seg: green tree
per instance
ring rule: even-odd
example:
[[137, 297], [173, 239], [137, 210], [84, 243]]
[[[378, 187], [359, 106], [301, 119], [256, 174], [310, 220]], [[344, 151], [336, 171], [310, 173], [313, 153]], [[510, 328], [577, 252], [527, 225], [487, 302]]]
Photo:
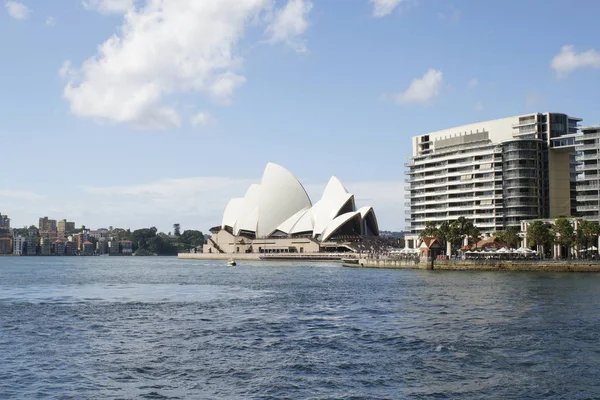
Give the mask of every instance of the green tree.
[[470, 237], [470, 241], [471, 243], [476, 245], [479, 240], [481, 240], [482, 236], [481, 230], [475, 226], [472, 226], [469, 231], [468, 234], [469, 239]]
[[420, 232], [419, 237], [421, 239], [427, 237], [436, 237], [437, 233], [437, 228], [434, 222], [428, 220], [425, 224], [425, 228]]
[[199, 246], [203, 245], [205, 242], [204, 235], [201, 231], [195, 230], [187, 230], [178, 238], [177, 245], [181, 251], [188, 251]]
[[541, 247], [541, 252], [544, 253], [545, 247], [551, 245], [554, 239], [553, 234], [551, 230], [549, 225], [539, 220], [536, 220], [529, 224], [527, 231], [527, 238], [531, 246]]
[[447, 239], [450, 243], [453, 250], [457, 247], [457, 243], [459, 249], [466, 235], [462, 233], [460, 222], [455, 221], [450, 224], [448, 235]]
[[108, 234], [108, 236], [115, 239], [120, 241], [123, 240], [132, 240], [132, 234], [130, 230], [131, 229], [124, 230], [126, 229], [118, 228], [113, 228]]
[[566, 257], [570, 248], [575, 240], [576, 236], [575, 232], [573, 227], [567, 218], [563, 217], [560, 217], [556, 219], [554, 224], [552, 228], [552, 232], [554, 237], [554, 243], [567, 248], [567, 254], [564, 254]]
[[447, 221], [443, 221], [440, 225], [440, 226], [437, 230], [437, 238], [442, 242], [444, 247], [444, 251], [446, 251], [446, 249], [450, 232], [450, 223]]
[[179, 237], [181, 233], [180, 232], [180, 225], [181, 224], [177, 223], [173, 225], [174, 232], [174, 236], [175, 236]]

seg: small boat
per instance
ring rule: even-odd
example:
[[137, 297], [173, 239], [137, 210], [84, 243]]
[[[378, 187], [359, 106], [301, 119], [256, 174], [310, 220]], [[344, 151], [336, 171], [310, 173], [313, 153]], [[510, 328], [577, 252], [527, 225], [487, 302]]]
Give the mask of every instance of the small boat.
[[230, 266], [235, 266], [237, 265], [235, 260], [234, 259], [230, 259], [227, 261], [227, 265]]

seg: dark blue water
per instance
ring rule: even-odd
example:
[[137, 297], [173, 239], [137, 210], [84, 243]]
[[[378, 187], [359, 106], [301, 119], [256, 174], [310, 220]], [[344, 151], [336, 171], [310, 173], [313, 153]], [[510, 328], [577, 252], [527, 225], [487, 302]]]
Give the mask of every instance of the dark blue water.
[[541, 398], [582, 399], [600, 398], [600, 275], [580, 274], [415, 271], [351, 269], [326, 264], [260, 263], [242, 262], [235, 268], [220, 262], [181, 261], [173, 258], [0, 258], [0, 398], [121, 399], [138, 398], [163, 399], [537, 399]]

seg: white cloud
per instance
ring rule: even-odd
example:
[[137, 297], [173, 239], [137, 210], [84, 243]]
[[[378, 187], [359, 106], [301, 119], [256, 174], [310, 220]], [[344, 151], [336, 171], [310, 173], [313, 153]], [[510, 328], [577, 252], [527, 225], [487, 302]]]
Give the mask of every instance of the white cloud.
[[438, 13], [438, 17], [442, 20], [450, 22], [455, 24], [459, 22], [461, 17], [461, 11], [457, 9], [453, 6], [450, 6], [448, 12], [440, 12]]
[[56, 25], [55, 17], [49, 16], [47, 17], [46, 18], [44, 24], [47, 27], [52, 27]]
[[277, 43], [281, 42], [286, 44], [298, 52], [307, 52], [305, 43], [298, 39], [308, 28], [309, 24], [307, 18], [313, 6], [312, 2], [305, 0], [289, 0], [286, 6], [277, 12], [274, 19], [271, 24], [267, 27], [266, 32], [270, 37], [269, 43]]
[[210, 126], [216, 123], [215, 119], [208, 113], [203, 111], [194, 115], [191, 119], [191, 126], [200, 128]]
[[5, 7], [9, 15], [14, 19], [23, 20], [28, 18], [31, 11], [26, 5], [20, 2], [16, 1], [8, 1], [5, 3]]
[[123, 14], [134, 9], [134, 0], [82, 0], [82, 3], [85, 8], [89, 10], [98, 12], [102, 14]]
[[63, 78], [66, 78], [73, 74], [73, 71], [71, 63], [69, 60], [65, 61], [59, 70], [59, 76]]
[[443, 75], [441, 71], [433, 69], [429, 69], [421, 79], [414, 79], [405, 92], [392, 95], [397, 104], [417, 103], [426, 103], [438, 96], [443, 80]]
[[0, 197], [3, 197], [16, 200], [35, 200], [44, 199], [46, 196], [30, 191], [24, 190], [20, 190], [2, 189], [0, 192]]
[[574, 70], [582, 68], [593, 68], [600, 69], [600, 53], [593, 49], [577, 54], [572, 45], [566, 45], [561, 48], [559, 53], [555, 55], [551, 62], [551, 66], [556, 72], [557, 76], [562, 77], [566, 76]]
[[70, 103], [71, 111], [78, 116], [91, 118], [99, 122], [118, 123], [130, 123], [142, 128], [156, 129], [180, 126], [181, 122], [178, 112], [171, 105], [165, 104], [165, 97], [183, 92], [198, 92], [206, 94], [219, 103], [229, 104], [234, 91], [246, 81], [238, 72], [244, 60], [235, 53], [237, 43], [243, 36], [247, 23], [272, 6], [272, 0], [150, 0], [144, 8], [132, 10], [126, 14], [119, 34], [111, 37], [100, 46], [97, 55], [85, 61], [72, 77], [65, 88], [64, 96]]
[[482, 101], [478, 101], [474, 106], [474, 109], [477, 111], [482, 111], [484, 108], [483, 102]]
[[478, 86], [479, 84], [479, 82], [477, 78], [473, 78], [469, 80], [468, 85], [469, 88], [474, 88]]
[[373, 16], [378, 17], [383, 17], [388, 15], [392, 13], [397, 6], [405, 0], [369, 0], [373, 5]]

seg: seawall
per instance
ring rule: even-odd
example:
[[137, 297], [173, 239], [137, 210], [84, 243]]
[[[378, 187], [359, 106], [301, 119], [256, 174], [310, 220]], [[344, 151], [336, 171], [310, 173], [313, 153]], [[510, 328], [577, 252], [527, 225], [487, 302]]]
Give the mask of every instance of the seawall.
[[391, 260], [361, 259], [356, 263], [343, 263], [347, 267], [372, 268], [405, 269], [425, 269], [459, 271], [535, 271], [558, 272], [600, 272], [600, 262], [582, 261], [526, 261], [510, 260], [478, 261], [474, 260], [452, 261], [434, 261], [432, 269], [431, 261], [425, 262], [413, 262], [405, 260]]

